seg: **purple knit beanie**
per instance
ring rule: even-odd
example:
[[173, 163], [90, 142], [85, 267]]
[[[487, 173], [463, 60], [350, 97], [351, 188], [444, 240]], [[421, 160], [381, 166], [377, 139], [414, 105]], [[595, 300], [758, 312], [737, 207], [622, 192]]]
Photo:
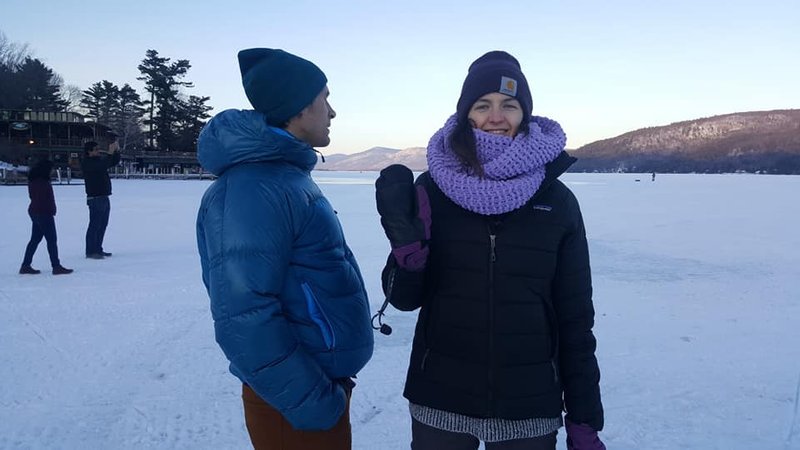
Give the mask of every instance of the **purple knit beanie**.
[[527, 81], [516, 58], [504, 51], [491, 51], [476, 59], [470, 66], [457, 105], [457, 115], [459, 122], [465, 121], [471, 107], [480, 97], [489, 93], [497, 92], [505, 94], [515, 98], [519, 101], [523, 111], [523, 117], [530, 117], [532, 109], [532, 98]]

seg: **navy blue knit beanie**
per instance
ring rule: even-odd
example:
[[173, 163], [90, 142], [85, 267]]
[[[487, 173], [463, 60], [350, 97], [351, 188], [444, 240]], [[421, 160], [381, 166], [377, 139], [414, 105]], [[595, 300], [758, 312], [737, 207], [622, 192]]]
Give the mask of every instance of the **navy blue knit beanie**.
[[457, 116], [459, 121], [465, 121], [473, 104], [481, 97], [489, 93], [497, 92], [505, 94], [515, 98], [519, 101], [523, 111], [523, 117], [530, 117], [532, 109], [532, 98], [527, 81], [516, 58], [503, 51], [491, 51], [478, 58], [470, 65], [467, 76], [463, 84], [461, 94], [457, 104]]
[[252, 48], [239, 51], [238, 57], [244, 90], [253, 108], [265, 115], [270, 125], [281, 127], [313, 102], [327, 84], [327, 77], [314, 63], [279, 49]]

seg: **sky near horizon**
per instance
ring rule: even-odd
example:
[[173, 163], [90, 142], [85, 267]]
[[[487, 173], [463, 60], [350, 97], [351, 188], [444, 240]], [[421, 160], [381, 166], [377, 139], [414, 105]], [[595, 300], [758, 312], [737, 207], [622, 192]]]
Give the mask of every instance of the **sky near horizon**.
[[619, 1], [422, 1], [383, 2], [366, 0], [267, 2], [246, 0], [228, 3], [184, 0], [123, 2], [90, 0], [76, 1], [5, 0], [0, 11], [0, 29], [10, 41], [25, 44], [69, 84], [85, 89], [104, 78], [121, 86], [127, 82], [144, 95], [137, 68], [147, 49], [156, 49], [162, 57], [191, 60], [187, 79], [196, 85], [187, 94], [209, 96], [215, 113], [228, 108], [250, 108], [242, 88], [236, 55], [240, 49], [252, 47], [281, 48], [315, 62], [327, 75], [331, 103], [337, 113], [331, 127], [331, 145], [321, 151], [326, 154], [359, 152], [377, 146], [400, 148], [426, 146], [431, 135], [442, 126], [455, 107], [469, 63], [489, 50], [506, 50], [519, 60], [533, 92], [533, 113], [559, 121], [568, 135], [567, 149], [641, 128], [733, 112], [800, 108], [800, 3], [794, 0], [732, 1], [675, 0], [671, 2]]

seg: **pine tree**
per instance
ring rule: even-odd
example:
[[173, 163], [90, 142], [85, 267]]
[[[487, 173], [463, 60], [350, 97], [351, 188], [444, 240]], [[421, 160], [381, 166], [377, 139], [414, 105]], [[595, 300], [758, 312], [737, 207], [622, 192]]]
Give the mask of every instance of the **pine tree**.
[[60, 89], [62, 82], [60, 77], [38, 59], [26, 57], [23, 62], [15, 66], [9, 66], [5, 64], [0, 64], [0, 107], [7, 109], [24, 109], [42, 111], [62, 111], [66, 109], [68, 103], [61, 98]]
[[139, 95], [127, 82], [118, 92], [118, 99], [117, 108], [114, 112], [113, 116], [112, 127], [120, 137], [120, 145], [123, 151], [130, 145], [138, 146], [143, 143], [143, 136], [141, 126], [141, 119], [145, 112], [144, 105]]
[[120, 137], [120, 146], [124, 151], [130, 144], [137, 145], [143, 142], [141, 126], [141, 119], [145, 111], [139, 95], [128, 83], [121, 88], [106, 80], [94, 84], [88, 89], [84, 91], [81, 105], [88, 110], [88, 116], [94, 118], [97, 123], [107, 126]]
[[0, 108], [5, 109], [18, 109], [21, 103], [21, 99], [20, 90], [18, 84], [19, 80], [11, 66], [0, 63]]
[[176, 142], [175, 124], [177, 120], [179, 100], [178, 96], [180, 87], [193, 87], [192, 82], [178, 81], [185, 77], [191, 65], [188, 60], [180, 60], [170, 63], [170, 58], [159, 57], [157, 51], [151, 49], [146, 51], [146, 57], [138, 67], [143, 76], [136, 78], [145, 82], [146, 90], [150, 95], [150, 99], [146, 103], [149, 110], [149, 118], [143, 122], [149, 126], [149, 136], [150, 146], [153, 147], [154, 139], [158, 147], [167, 150], [173, 150]]
[[119, 100], [119, 88], [114, 84], [106, 80], [100, 82], [94, 83], [91, 87], [83, 92], [83, 97], [80, 104], [87, 109], [89, 117], [93, 118], [98, 123], [108, 126], [112, 126], [112, 111], [118, 108]]
[[191, 95], [186, 101], [182, 101], [179, 105], [178, 140], [178, 147], [183, 151], [196, 151], [197, 139], [206, 121], [210, 116], [208, 113], [213, 108], [205, 103], [210, 100], [210, 97], [202, 97]]

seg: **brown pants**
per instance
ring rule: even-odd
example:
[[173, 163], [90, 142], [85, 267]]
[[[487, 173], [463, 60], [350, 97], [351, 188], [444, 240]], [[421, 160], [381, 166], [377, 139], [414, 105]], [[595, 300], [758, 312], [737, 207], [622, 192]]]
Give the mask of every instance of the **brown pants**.
[[343, 416], [332, 429], [324, 431], [301, 431], [293, 429], [289, 422], [275, 409], [265, 402], [247, 385], [243, 385], [242, 394], [246, 425], [254, 450], [351, 450], [351, 428], [349, 416], [349, 395]]

